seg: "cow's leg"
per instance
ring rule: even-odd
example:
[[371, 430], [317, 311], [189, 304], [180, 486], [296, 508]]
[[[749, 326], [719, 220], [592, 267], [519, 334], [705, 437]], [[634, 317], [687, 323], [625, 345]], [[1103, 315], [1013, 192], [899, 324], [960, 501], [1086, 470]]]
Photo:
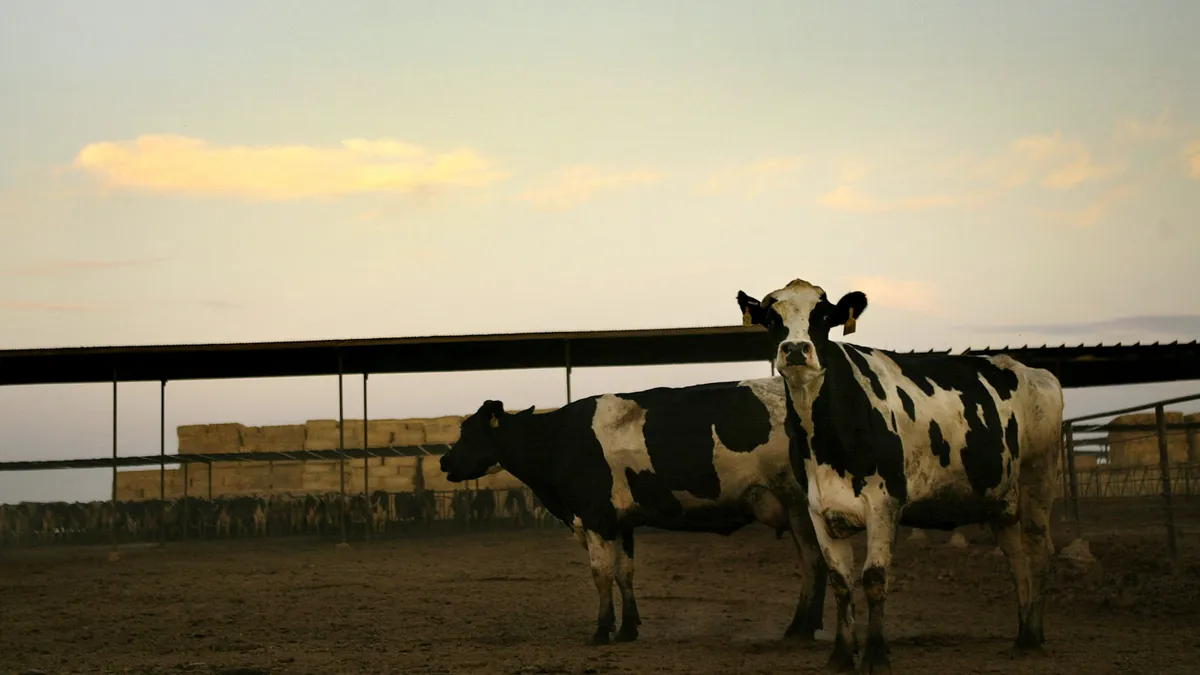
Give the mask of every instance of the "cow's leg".
[[992, 525], [992, 529], [998, 544], [1008, 560], [1017, 597], [1018, 629], [1016, 647], [1017, 651], [1030, 647], [1036, 647], [1040, 644], [1029, 633], [1027, 623], [1030, 606], [1032, 581], [1028, 558], [1022, 542], [1022, 528], [1020, 520], [1014, 517], [1011, 522], [1003, 522]]
[[616, 580], [622, 596], [622, 619], [620, 629], [615, 637], [616, 642], [630, 642], [636, 640], [638, 633], [638, 627], [641, 622], [634, 591], [634, 542], [632, 529], [627, 529], [622, 534], [621, 546], [617, 549], [617, 571]]
[[1054, 496], [1053, 492], [1057, 479], [1054, 463], [1055, 454], [1051, 451], [1038, 455], [1032, 455], [1033, 460], [1027, 464], [1023, 461], [1020, 467], [1020, 497], [1021, 539], [1030, 574], [1029, 606], [1024, 621], [1024, 630], [1019, 634], [1016, 646], [1020, 652], [1038, 648], [1045, 642], [1043, 615], [1046, 588], [1049, 577], [1052, 546], [1050, 539], [1050, 510]]
[[793, 540], [798, 550], [801, 579], [801, 591], [793, 619], [785, 633], [785, 638], [808, 642], [814, 640], [814, 634], [816, 630], [823, 628], [823, 609], [827, 584], [828, 568], [822, 555], [811, 520], [807, 513], [796, 508], [790, 508], [788, 517]]
[[600, 535], [589, 530], [585, 534], [592, 576], [598, 593], [598, 607], [597, 628], [591, 640], [592, 645], [609, 644], [611, 635], [616, 627], [612, 592], [618, 547], [616, 541], [603, 539]]
[[854, 624], [853, 587], [852, 575], [854, 552], [849, 539], [834, 539], [830, 533], [826, 522], [819, 514], [812, 514], [811, 518], [813, 523], [816, 537], [828, 568], [828, 583], [834, 592], [837, 603], [837, 624], [833, 651], [827, 663], [827, 667], [834, 672], [849, 672], [854, 670], [858, 647]]
[[877, 505], [873, 504], [867, 518], [867, 551], [862, 576], [864, 594], [867, 600], [869, 615], [866, 642], [860, 669], [860, 673], [891, 673], [884, 627], [888, 575], [897, 525], [896, 511], [889, 498], [886, 503]]

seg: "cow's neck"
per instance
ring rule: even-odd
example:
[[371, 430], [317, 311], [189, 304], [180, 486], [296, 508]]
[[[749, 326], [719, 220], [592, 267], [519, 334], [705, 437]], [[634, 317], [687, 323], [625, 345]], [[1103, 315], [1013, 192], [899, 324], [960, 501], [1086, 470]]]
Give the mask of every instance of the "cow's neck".
[[509, 422], [511, 426], [498, 440], [498, 458], [501, 466], [519, 480], [527, 484], [541, 482], [552, 470], [553, 457], [549, 419], [553, 413], [546, 413], [528, 419], [516, 417]]

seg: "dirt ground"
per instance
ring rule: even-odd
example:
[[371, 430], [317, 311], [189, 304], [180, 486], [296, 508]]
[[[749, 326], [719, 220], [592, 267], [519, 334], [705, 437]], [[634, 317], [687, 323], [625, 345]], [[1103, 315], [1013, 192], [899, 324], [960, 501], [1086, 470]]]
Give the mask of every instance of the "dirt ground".
[[[348, 549], [318, 540], [261, 540], [125, 547], [118, 562], [108, 562], [106, 547], [52, 547], [0, 551], [0, 671], [16, 673], [328, 674], [337, 673], [821, 673], [831, 645], [831, 634], [820, 632], [816, 646], [793, 646], [780, 640], [795, 603], [794, 546], [757, 526], [728, 537], [644, 531], [637, 538], [637, 587], [643, 619], [639, 642], [599, 647], [586, 645], [594, 626], [596, 596], [583, 552], [562, 527], [547, 529], [414, 536], [353, 543]], [[933, 675], [981, 673], [1107, 673], [1200, 673], [1200, 529], [1193, 527], [1180, 539], [1182, 565], [1173, 575], [1168, 568], [1161, 530], [1111, 527], [1088, 540], [1100, 566], [1082, 574], [1058, 563], [1053, 594], [1048, 604], [1046, 657], [1013, 661], [1008, 654], [1015, 627], [1015, 601], [1005, 559], [996, 553], [990, 534], [967, 527], [968, 548], [952, 548], [940, 532], [921, 543], [899, 536], [887, 619], [894, 672]], [[826, 627], [834, 626], [833, 594], [826, 600]], [[858, 627], [865, 630], [865, 604], [858, 593]], [[1070, 532], [1055, 533], [1059, 547], [1069, 542]]]

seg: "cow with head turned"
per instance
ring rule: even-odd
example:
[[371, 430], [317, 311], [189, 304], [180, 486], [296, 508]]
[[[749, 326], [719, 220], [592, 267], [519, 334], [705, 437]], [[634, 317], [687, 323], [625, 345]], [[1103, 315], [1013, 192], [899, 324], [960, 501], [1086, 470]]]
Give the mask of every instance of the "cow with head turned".
[[622, 620], [616, 641], [636, 640], [640, 619], [634, 592], [634, 529], [640, 526], [728, 535], [756, 521], [792, 535], [799, 551], [802, 588], [787, 636], [809, 641], [821, 626], [826, 571], [805, 506], [807, 499], [789, 467], [784, 385], [780, 377], [587, 397], [552, 411], [535, 414], [533, 408], [514, 413], [506, 412], [501, 402], [489, 400], [463, 422], [459, 440], [441, 460], [441, 468], [452, 483], [479, 478], [497, 464], [523, 482], [552, 515], [570, 527], [587, 553], [600, 602], [593, 644], [608, 643], [616, 626], [612, 589], [614, 578], [622, 598]]
[[1043, 611], [1048, 574], [1050, 513], [1057, 479], [1056, 457], [1063, 411], [1061, 383], [1047, 370], [1027, 367], [1007, 356], [984, 357], [941, 354], [900, 354], [832, 340], [829, 332], [839, 325], [849, 335], [868, 305], [865, 294], [854, 290], [833, 304], [821, 288], [798, 279], [758, 300], [740, 291], [737, 298], [745, 323], [766, 327], [773, 339], [773, 361], [786, 382], [788, 431], [795, 476], [806, 489], [809, 509], [838, 604], [838, 624], [830, 666], [835, 670], [852, 670], [857, 656], [852, 591], [853, 552], [848, 537], [865, 529], [868, 549], [861, 577], [870, 615], [862, 666], [865, 673], [891, 671], [883, 627], [888, 571], [897, 525], [947, 530], [976, 522], [990, 526], [1010, 563], [1018, 597], [1017, 653], [1039, 649], [1044, 640]]

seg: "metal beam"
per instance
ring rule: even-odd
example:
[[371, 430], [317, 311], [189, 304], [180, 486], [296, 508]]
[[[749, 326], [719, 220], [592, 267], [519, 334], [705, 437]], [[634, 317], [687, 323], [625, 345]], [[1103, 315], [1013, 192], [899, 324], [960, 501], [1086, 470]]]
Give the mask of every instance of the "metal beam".
[[[252, 452], [165, 455], [166, 464], [180, 464], [184, 466], [197, 463], [290, 461], [328, 461], [346, 458], [407, 457], [438, 456], [449, 451], [449, 446], [445, 444], [396, 447], [392, 446], [371, 448], [365, 451], [357, 448], [344, 451], [332, 450], [312, 450]], [[113, 458], [99, 457], [64, 460], [29, 460], [0, 462], [0, 472], [15, 471], [35, 471], [59, 469], [110, 468], [114, 462]], [[164, 459], [157, 454], [153, 455], [117, 457], [116, 464], [121, 467], [157, 466]]]
[[166, 516], [165, 483], [166, 458], [165, 449], [165, 394], [166, 380], [162, 380], [160, 390], [160, 515], [160, 546], [166, 546]]

